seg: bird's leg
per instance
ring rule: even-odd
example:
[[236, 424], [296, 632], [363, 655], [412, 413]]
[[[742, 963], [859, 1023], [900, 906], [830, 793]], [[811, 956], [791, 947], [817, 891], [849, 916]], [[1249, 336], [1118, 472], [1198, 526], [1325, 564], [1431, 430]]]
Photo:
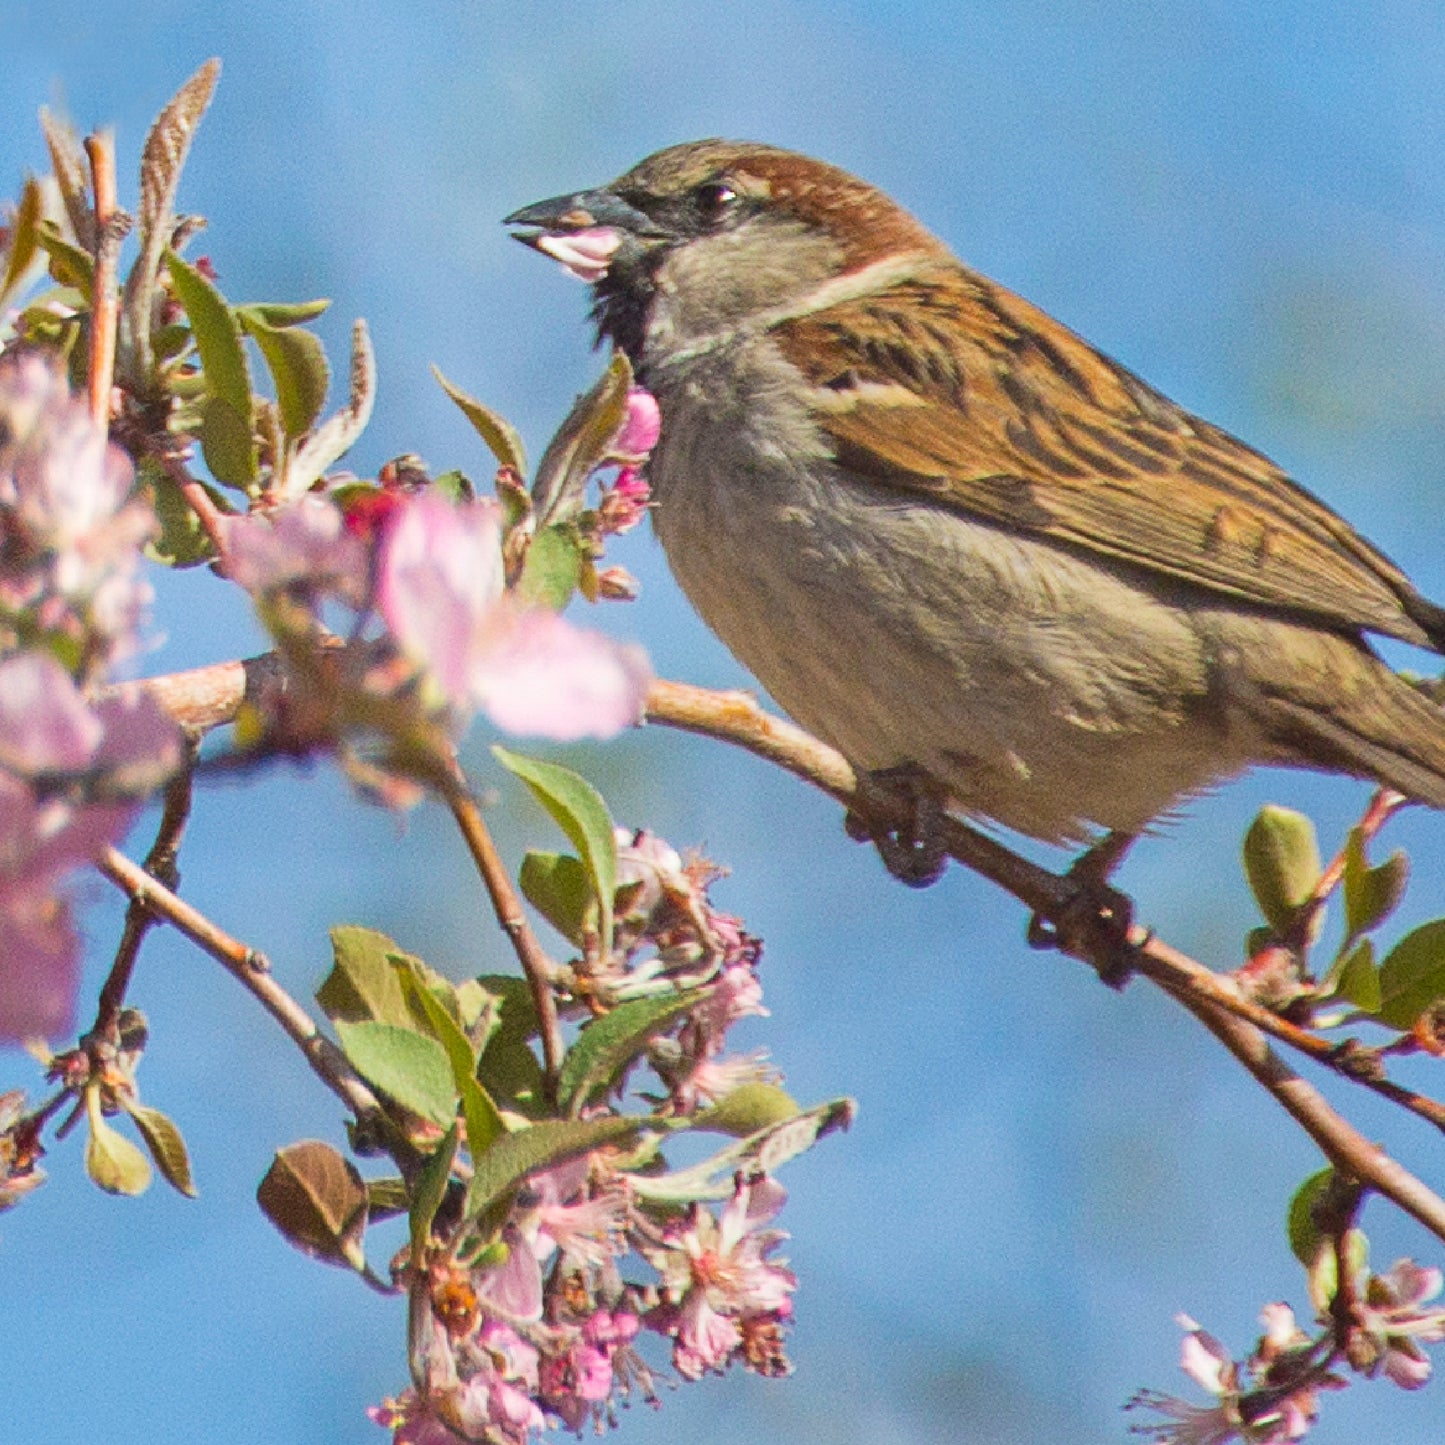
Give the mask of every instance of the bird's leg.
[[1138, 834], [1112, 831], [1077, 859], [1060, 881], [1063, 886], [1059, 903], [1048, 911], [1035, 913], [1028, 925], [1027, 938], [1031, 947], [1082, 954], [1095, 964], [1102, 981], [1114, 988], [1122, 988], [1133, 972], [1132, 947], [1128, 941], [1133, 918], [1133, 905], [1129, 897], [1107, 883]]
[[[908, 886], [922, 889], [936, 882], [945, 871], [948, 856], [940, 827], [945, 816], [944, 804], [936, 785], [924, 771], [911, 763], [870, 773], [859, 773], [859, 796], [845, 818], [845, 830], [857, 841], [872, 841], [888, 873]], [[870, 807], [870, 800], [886, 801], [895, 810], [901, 797], [912, 811], [906, 825], [882, 829], [872, 818], [881, 808]]]

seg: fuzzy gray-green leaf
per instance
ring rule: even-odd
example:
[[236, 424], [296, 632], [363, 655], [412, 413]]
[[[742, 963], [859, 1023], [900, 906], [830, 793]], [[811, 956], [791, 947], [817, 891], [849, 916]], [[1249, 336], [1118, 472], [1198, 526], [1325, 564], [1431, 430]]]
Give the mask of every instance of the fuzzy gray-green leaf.
[[1445, 999], [1445, 919], [1437, 919], [1420, 926], [1401, 939], [1390, 951], [1380, 966], [1381, 1002], [1376, 1015], [1387, 1026], [1402, 1030], [1409, 1029], [1426, 1010]]
[[1256, 816], [1245, 835], [1242, 852], [1247, 881], [1266, 920], [1276, 930], [1288, 929], [1303, 904], [1309, 900], [1322, 872], [1314, 825], [1303, 813], [1268, 804]]

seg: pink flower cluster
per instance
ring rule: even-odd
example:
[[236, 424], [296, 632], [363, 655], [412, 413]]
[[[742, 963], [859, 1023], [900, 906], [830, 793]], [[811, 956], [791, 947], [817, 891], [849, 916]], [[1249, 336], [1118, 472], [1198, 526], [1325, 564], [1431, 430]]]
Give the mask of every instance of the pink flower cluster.
[[629, 531], [641, 521], [650, 503], [650, 490], [643, 472], [644, 461], [657, 444], [660, 436], [660, 412], [655, 399], [645, 390], [635, 387], [629, 392], [624, 420], [609, 450], [608, 462], [619, 465], [619, 470], [610, 488], [604, 489], [599, 507], [599, 528], [604, 535]]
[[[304, 600], [318, 620], [327, 602], [339, 602], [357, 613], [355, 686], [373, 697], [415, 697], [422, 711], [443, 717], [450, 731], [458, 735], [479, 711], [503, 729], [564, 740], [611, 735], [639, 719], [651, 673], [640, 650], [570, 624], [548, 609], [524, 607], [505, 586], [501, 508], [494, 500], [452, 503], [433, 491], [382, 493], [389, 505], [368, 510], [369, 536], [358, 536], [331, 497], [313, 494], [267, 515], [253, 514], [227, 522], [226, 567], [232, 578], [262, 599], [282, 593]], [[349, 676], [344, 657], [336, 676]]]
[[1180, 1366], [1213, 1400], [1202, 1406], [1152, 1391], [1139, 1392], [1127, 1407], [1151, 1409], [1162, 1418], [1133, 1426], [1131, 1431], [1162, 1445], [1286, 1445], [1305, 1436], [1317, 1420], [1319, 1391], [1343, 1389], [1348, 1381], [1336, 1371], [1342, 1363], [1367, 1376], [1382, 1374], [1404, 1389], [1418, 1389], [1428, 1380], [1432, 1367], [1420, 1344], [1445, 1341], [1445, 1306], [1431, 1305], [1442, 1289], [1442, 1272], [1401, 1258], [1383, 1275], [1363, 1275], [1355, 1292], [1352, 1322], [1342, 1339], [1334, 1322], [1315, 1340], [1298, 1327], [1292, 1310], [1282, 1302], [1266, 1306], [1260, 1317], [1265, 1330], [1248, 1360], [1235, 1362], [1220, 1343], [1185, 1315], [1178, 1318], [1185, 1331]]
[[[789, 1371], [781, 1339], [797, 1280], [770, 1255], [785, 1235], [768, 1227], [786, 1198], [780, 1186], [763, 1176], [737, 1179], [734, 1195], [718, 1217], [696, 1204], [682, 1221], [660, 1229], [630, 1203], [624, 1181], [596, 1156], [533, 1175], [502, 1234], [505, 1259], [470, 1271], [446, 1263], [413, 1284], [411, 1356], [420, 1368], [420, 1382], [367, 1413], [394, 1432], [394, 1445], [455, 1445], [459, 1440], [522, 1444], [551, 1423], [579, 1433], [586, 1424], [616, 1424], [616, 1405], [635, 1393], [656, 1404], [653, 1376], [636, 1347], [640, 1334], [652, 1331], [671, 1341], [673, 1367], [687, 1380], [739, 1363], [766, 1376]], [[658, 1271], [660, 1285], [625, 1284], [617, 1265], [632, 1246]]]
[[[654, 1375], [642, 1356], [649, 1337], [665, 1341], [676, 1376], [689, 1381], [738, 1365], [768, 1377], [789, 1372], [783, 1337], [791, 1321], [796, 1278], [775, 1253], [786, 1236], [773, 1225], [786, 1197], [782, 1187], [750, 1161], [735, 1165], [730, 1197], [715, 1211], [719, 1190], [711, 1175], [684, 1196], [685, 1207], [658, 1208], [604, 1150], [535, 1172], [517, 1192], [497, 1240], [470, 1269], [444, 1254], [423, 1278], [411, 1267], [413, 1386], [370, 1414], [394, 1431], [394, 1445], [456, 1445], [457, 1441], [497, 1441], [520, 1445], [549, 1424], [575, 1431], [614, 1422], [617, 1404], [634, 1395], [655, 1403]], [[680, 984], [697, 989], [697, 1000], [686, 1014], [664, 1026], [642, 1057], [667, 1086], [666, 1095], [647, 1094], [662, 1115], [689, 1115], [708, 1107], [716, 1096], [698, 1080], [716, 1062], [733, 1022], [764, 1011], [755, 970], [761, 949], [736, 920], [713, 909], [706, 890], [715, 870], [703, 860], [684, 861], [666, 842], [646, 833], [618, 832], [617, 947], [589, 980], [594, 996], [613, 1002]], [[628, 1259], [640, 1260], [650, 1273], [643, 1279], [623, 1277]]]
[[140, 803], [177, 768], [181, 755], [179, 732], [145, 696], [113, 696], [93, 702], [88, 693], [114, 661], [136, 651], [150, 592], [141, 575], [141, 548], [156, 526], [150, 506], [134, 492], [131, 465], [70, 394], [61, 373], [43, 357], [22, 352], [0, 357], [0, 1040], [56, 1035], [69, 1029], [81, 946], [66, 891], [68, 878], [123, 836]]

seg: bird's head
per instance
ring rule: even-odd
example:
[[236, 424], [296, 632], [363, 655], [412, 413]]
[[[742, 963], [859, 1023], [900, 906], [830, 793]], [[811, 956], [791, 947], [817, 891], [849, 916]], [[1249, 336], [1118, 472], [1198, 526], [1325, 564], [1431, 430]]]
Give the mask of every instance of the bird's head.
[[521, 241], [551, 256], [594, 288], [598, 340], [611, 340], [644, 367], [650, 346], [678, 347], [735, 327], [756, 315], [782, 311], [816, 293], [823, 284], [898, 254], [939, 253], [943, 246], [886, 195], [846, 172], [803, 155], [760, 144], [708, 140], [681, 144], [656, 153], [610, 183], [526, 206], [506, 218]]

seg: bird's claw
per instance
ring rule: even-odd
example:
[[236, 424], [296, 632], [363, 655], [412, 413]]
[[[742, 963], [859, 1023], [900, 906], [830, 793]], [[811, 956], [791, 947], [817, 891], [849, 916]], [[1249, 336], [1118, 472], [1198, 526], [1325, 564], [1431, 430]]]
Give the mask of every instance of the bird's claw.
[[1095, 968], [1102, 982], [1113, 988], [1122, 989], [1134, 972], [1139, 946], [1132, 942], [1133, 906], [1130, 897], [1107, 883], [1107, 873], [1121, 856], [1128, 843], [1119, 835], [1112, 835], [1098, 848], [1081, 857], [1061, 880], [1062, 886], [1058, 901], [1046, 911], [1035, 912], [1027, 925], [1026, 940], [1032, 948], [1056, 950], [1087, 959]]
[[852, 839], [872, 842], [889, 874], [907, 886], [921, 889], [935, 884], [945, 871], [949, 855], [942, 834], [944, 806], [926, 777], [910, 766], [862, 776], [860, 791], [886, 792], [895, 806], [900, 792], [907, 796], [912, 812], [906, 826], [883, 829], [871, 822], [866, 804], [860, 809], [850, 809], [845, 817], [845, 828]]

